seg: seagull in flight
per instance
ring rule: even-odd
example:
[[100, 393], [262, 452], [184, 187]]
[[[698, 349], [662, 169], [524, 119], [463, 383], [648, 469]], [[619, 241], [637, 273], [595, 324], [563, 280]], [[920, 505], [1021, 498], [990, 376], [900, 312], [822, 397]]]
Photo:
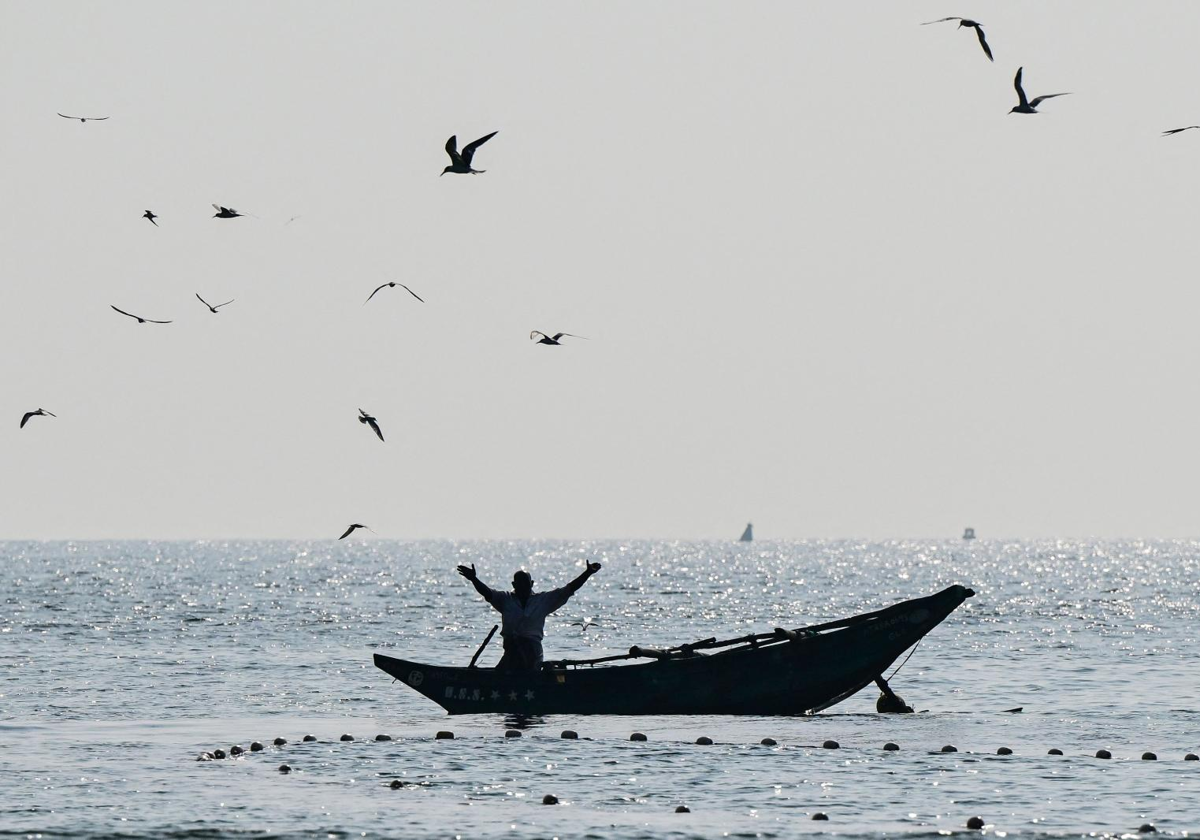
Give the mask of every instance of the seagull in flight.
[[212, 205], [218, 212], [214, 214], [214, 218], [231, 218], [240, 217], [245, 215], [237, 211], [214, 203]]
[[588, 628], [593, 626], [602, 627], [603, 625], [598, 624], [589, 617], [571, 623], [572, 626], [578, 626], [581, 628], [581, 632], [586, 632]]
[[922, 23], [921, 25], [927, 25], [951, 21], [959, 21], [957, 29], [965, 27], [975, 29], [980, 44], [985, 54], [990, 61], [994, 61], [992, 52], [986, 40], [982, 26], [979, 22], [965, 18], [952, 16]]
[[235, 301], [232, 298], [230, 301], [213, 306], [206, 301], [196, 292], [196, 297], [209, 309], [211, 313], [216, 314], [218, 309]]
[[1168, 136], [1182, 132], [1191, 129], [1195, 129], [1200, 128], [1200, 126], [1194, 125], [1164, 131], [1161, 136]]
[[101, 117], [82, 117], [65, 115], [60, 112], [57, 112], [59, 116], [67, 119], [76, 120], [84, 123], [90, 120], [97, 121], [107, 120], [109, 116]]
[[414, 298], [423, 303], [423, 299], [421, 298], [407, 286], [401, 283], [395, 281], [391, 281], [378, 286], [364, 302], [364, 305], [372, 299], [378, 291], [386, 287], [394, 287], [399, 286], [409, 292]]
[[27, 412], [24, 414], [20, 422], [20, 428], [23, 428], [31, 417], [38, 416], [47, 416], [56, 417], [56, 415], [41, 408], [36, 409], [38, 410]]
[[557, 333], [552, 337], [538, 330], [533, 330], [530, 334], [530, 339], [534, 339], [535, 336], [541, 336], [536, 343], [550, 345], [561, 345], [560, 339], [565, 336], [583, 338], [581, 339], [588, 340], [584, 337], [562, 332]]
[[359, 422], [370, 426], [381, 441], [385, 441], [376, 418], [359, 408]]
[[451, 136], [446, 143], [445, 149], [453, 163], [444, 169], [442, 175], [448, 172], [460, 174], [476, 174], [484, 172], [484, 170], [475, 170], [471, 166], [474, 153], [479, 147], [498, 133], [494, 131], [464, 146], [461, 152], [457, 151], [457, 142], [456, 135]]
[[150, 210], [146, 210], [143, 215], [143, 217], [149, 220], [153, 225], [157, 227], [155, 220], [158, 216]]
[[111, 308], [117, 312], [137, 320], [139, 324], [143, 323], [166, 324], [173, 323], [169, 320], [165, 321], [145, 318], [138, 316], [120, 309], [114, 305], [110, 305]]
[[356, 530], [359, 529], [373, 530], [363, 524], [356, 523], [350, 525], [347, 529], [338, 539], [340, 540], [344, 539]]
[[1022, 86], [1022, 78], [1023, 66], [1017, 70], [1014, 80], [1014, 86], [1019, 98], [1019, 104], [1015, 107], [1011, 109], [1009, 113], [1015, 113], [1032, 114], [1037, 113], [1036, 109], [1040, 103], [1047, 99], [1064, 95], [1069, 95], [1069, 93], [1060, 93], [1038, 96], [1031, 100], [1028, 100]]

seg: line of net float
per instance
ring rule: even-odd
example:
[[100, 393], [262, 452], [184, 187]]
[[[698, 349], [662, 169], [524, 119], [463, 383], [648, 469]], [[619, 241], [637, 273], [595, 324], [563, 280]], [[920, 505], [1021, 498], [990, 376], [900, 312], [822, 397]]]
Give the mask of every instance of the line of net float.
[[[202, 752], [198, 760], [224, 759], [227, 755], [221, 748], [210, 752]], [[454, 732], [443, 730], [436, 733], [435, 740], [450, 740], [455, 739]], [[560, 739], [579, 740], [579, 735], [575, 730], [562, 730]], [[227, 756], [238, 757], [247, 751], [239, 745], [233, 745]], [[1094, 755], [1097, 759], [1112, 759], [1112, 753], [1106, 749], [1098, 749]], [[644, 733], [634, 732], [629, 737], [629, 741], [644, 742], [649, 740]], [[840, 749], [840, 744], [834, 740], [826, 740], [820, 745], [824, 749]], [[393, 740], [392, 735], [381, 733], [374, 737], [375, 742], [389, 742]], [[714, 741], [707, 736], [701, 736], [694, 741], [698, 745], [713, 745]], [[521, 730], [509, 729], [503, 734], [507, 738], [521, 738]], [[1003, 746], [996, 750], [997, 755], [1006, 756], [1015, 754], [1011, 748]], [[259, 752], [265, 749], [261, 742], [255, 741], [250, 744], [250, 752]], [[955, 753], [959, 751], [955, 745], [944, 745], [939, 751], [943, 753]], [[764, 746], [776, 746], [779, 742], [767, 736], [759, 742]], [[884, 751], [898, 751], [900, 746], [892, 741], [883, 745]], [[1146, 751], [1141, 756], [1141, 760], [1158, 760], [1157, 753]], [[286, 738], [278, 737], [273, 740], [273, 746], [281, 747], [289, 744]], [[1200, 756], [1189, 752], [1184, 757], [1184, 761], [1199, 761]], [[339, 740], [343, 742], [355, 742], [354, 735], [342, 734]], [[1046, 754], [1062, 756], [1064, 751], [1052, 747]], [[303, 736], [302, 742], [314, 742], [318, 740], [313, 734]]]

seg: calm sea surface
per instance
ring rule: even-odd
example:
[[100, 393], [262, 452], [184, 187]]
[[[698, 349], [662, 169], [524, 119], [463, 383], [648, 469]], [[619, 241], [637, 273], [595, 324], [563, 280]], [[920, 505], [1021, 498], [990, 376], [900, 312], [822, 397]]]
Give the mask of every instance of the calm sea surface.
[[[347, 542], [0, 543], [0, 836], [194, 838], [236, 836], [606, 838], [685, 837], [925, 837], [964, 832], [967, 818], [982, 815], [995, 837], [1076, 837], [1130, 833], [1148, 821], [1170, 836], [1200, 835], [1200, 763], [1182, 760], [1200, 748], [1200, 542], [821, 542], [740, 544], [661, 542]], [[581, 571], [586, 557], [605, 568], [547, 624], [546, 654], [552, 657], [623, 652], [632, 644], [664, 645], [834, 619], [963, 583], [978, 592], [921, 643], [892, 685], [920, 714], [876, 716], [871, 689], [817, 716], [780, 718], [545, 717], [508, 740], [503, 716], [452, 716], [371, 666], [375, 650], [442, 664], [465, 664], [497, 616], [453, 570], [474, 561], [484, 581], [502, 586], [518, 566], [530, 569], [540, 589], [560, 585]], [[234, 760], [197, 762], [199, 752], [279, 737], [292, 743]], [[570, 624], [587, 616], [601, 624], [584, 632]], [[454, 730], [455, 741], [434, 741], [439, 729]], [[480, 661], [491, 666], [500, 655], [497, 644]], [[579, 731], [579, 742], [557, 737], [567, 727]], [[1092, 757], [1099, 747], [1113, 752], [1110, 762]]]

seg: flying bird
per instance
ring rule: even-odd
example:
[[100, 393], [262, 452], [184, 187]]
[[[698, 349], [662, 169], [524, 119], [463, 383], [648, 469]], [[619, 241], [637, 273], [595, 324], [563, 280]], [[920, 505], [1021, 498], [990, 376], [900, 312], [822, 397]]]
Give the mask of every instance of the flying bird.
[[1192, 129], [1200, 128], [1200, 126], [1193, 125], [1164, 131], [1161, 136], [1167, 136], [1179, 133], [1187, 130]]
[[355, 523], [350, 525], [347, 529], [338, 539], [340, 540], [344, 539], [356, 530], [361, 529], [371, 530], [367, 525]]
[[143, 215], [143, 217], [149, 220], [153, 225], [157, 227], [155, 220], [158, 216], [150, 210], [146, 210]]
[[1038, 96], [1031, 100], [1028, 100], [1022, 86], [1022, 80], [1023, 66], [1016, 73], [1014, 80], [1014, 86], [1019, 98], [1019, 104], [1015, 107], [1011, 109], [1009, 113], [1015, 113], [1032, 114], [1037, 113], [1036, 107], [1046, 99], [1064, 95], [1069, 95], [1069, 93], [1060, 93]]
[[23, 416], [20, 422], [20, 428], [23, 428], [31, 417], [38, 416], [47, 416], [56, 417], [56, 415], [41, 408], [34, 411], [26, 412]]
[[218, 212], [214, 214], [214, 218], [233, 218], [245, 215], [231, 208], [227, 208], [214, 203], [212, 205]]
[[381, 441], [385, 441], [376, 418], [367, 413], [360, 408], [359, 411], [359, 422], [370, 426]]
[[989, 60], [994, 61], [992, 52], [986, 40], [982, 26], [979, 22], [965, 18], [952, 16], [922, 23], [921, 25], [927, 25], [944, 22], [953, 21], [959, 21], [957, 29], [965, 27], [975, 29], [980, 45]]
[[444, 169], [442, 175], [448, 172], [460, 174], [478, 174], [486, 170], [476, 170], [471, 167], [473, 156], [478, 147], [483, 144], [499, 132], [495, 131], [464, 146], [461, 152], [457, 151], [457, 144], [456, 135], [451, 136], [446, 143], [445, 149], [453, 163]]
[[378, 286], [364, 302], [364, 305], [372, 299], [377, 292], [386, 287], [392, 287], [399, 286], [409, 292], [414, 298], [423, 303], [423, 299], [421, 298], [407, 286], [401, 283], [395, 281], [391, 281]]
[[119, 313], [127, 316], [136, 319], [139, 324], [143, 323], [166, 324], [172, 323], [172, 321], [155, 320], [141, 317], [120, 309], [114, 305], [110, 305], [111, 308]]
[[230, 301], [213, 306], [206, 301], [196, 292], [196, 297], [209, 309], [211, 313], [216, 314], [218, 309], [235, 301], [231, 299]]
[[530, 332], [530, 340], [537, 336], [541, 336], [536, 343], [550, 345], [561, 345], [560, 339], [565, 336], [583, 338], [581, 339], [588, 340], [584, 337], [562, 332], [557, 333], [552, 337], [540, 331], [534, 330]]
[[97, 121], [107, 120], [109, 116], [101, 117], [82, 117], [65, 115], [60, 112], [57, 112], [59, 116], [68, 119], [77, 120], [83, 123], [90, 120]]
[[577, 626], [581, 628], [581, 632], [586, 632], [588, 628], [593, 626], [600, 627], [604, 626], [597, 623], [589, 617], [583, 619], [580, 621], [576, 621], [571, 623], [572, 626]]

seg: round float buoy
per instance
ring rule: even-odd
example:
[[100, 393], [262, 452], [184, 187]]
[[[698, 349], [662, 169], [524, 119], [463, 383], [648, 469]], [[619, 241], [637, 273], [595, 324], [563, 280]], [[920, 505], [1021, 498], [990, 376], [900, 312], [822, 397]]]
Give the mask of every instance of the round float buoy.
[[1187, 753], [1184, 758], [1185, 761], [1195, 761], [1200, 760], [1200, 756], [1194, 753]]
[[712, 739], [706, 736], [702, 736], [697, 739], [695, 743], [698, 745], [711, 745], [714, 743]]
[[559, 804], [559, 800], [555, 795], [551, 794], [547, 794], [543, 797], [542, 804], [545, 805], [554, 805]]
[[768, 746], [773, 746], [777, 745], [777, 741], [775, 739], [768, 737], [764, 737], [760, 742], [761, 745]]
[[827, 749], [839, 749], [840, 745], [837, 741], [833, 740], [827, 740], [822, 743], [822, 748]]
[[250, 747], [250, 751], [255, 752], [261, 751], [265, 748], [262, 743], [257, 741], [253, 741]]
[[287, 774], [291, 772], [292, 768], [288, 764], [284, 763], [279, 766], [278, 771], [283, 774]]
[[504, 736], [507, 738], [518, 738], [522, 737], [522, 733], [518, 730], [513, 729], [505, 730]]
[[635, 732], [630, 735], [629, 741], [647, 741], [647, 736], [644, 734], [639, 732]]
[[309, 734], [302, 737], [303, 742], [313, 742], [317, 741], [316, 735]]
[[1013, 751], [1007, 747], [1000, 747], [997, 751], [997, 755], [1007, 756], [1008, 755], [1012, 755]]
[[377, 734], [374, 740], [378, 742], [384, 742], [393, 740], [391, 736], [387, 734]]
[[435, 736], [435, 740], [451, 740], [455, 737], [453, 732], [449, 731], [438, 731]]
[[213, 753], [205, 751], [200, 753], [196, 760], [199, 761], [210, 761], [214, 759]]
[[967, 820], [966, 825], [967, 829], [983, 829], [985, 824], [983, 819], [978, 816], [973, 816]]
[[226, 758], [226, 754], [223, 749], [218, 748], [213, 751], [212, 755], [214, 759], [222, 759]]
[[345, 742], [351, 742], [355, 740], [353, 736], [349, 734], [344, 734], [340, 736], [340, 741]]
[[1152, 752], [1144, 752], [1141, 757], [1142, 760], [1157, 760], [1157, 755]]
[[560, 735], [560, 738], [574, 740], [578, 739], [578, 733], [573, 730], [563, 730]]
[[829, 818], [825, 813], [821, 812], [817, 812], [812, 815], [811, 819], [816, 820], [827, 821]]
[[944, 745], [941, 749], [941, 753], [954, 753], [958, 752], [958, 748], [953, 745]]
[[404, 787], [404, 782], [398, 779], [393, 779], [389, 785], [391, 789], [398, 789]]
[[284, 746], [289, 742], [284, 738], [280, 737], [276, 737], [273, 742], [273, 746]]
[[1156, 833], [1157, 831], [1156, 827], [1152, 824], [1146, 823], [1140, 826], [1138, 830], [1141, 833]]
[[244, 754], [244, 749], [239, 745], [235, 745], [230, 748], [229, 753], [230, 756], [236, 756]]
[[684, 805], [680, 805], [675, 808], [675, 813], [690, 813], [690, 808]]
[[1095, 753], [1095, 757], [1099, 759], [1111, 759], [1111, 752], [1105, 749], [1100, 749]]
[[1063, 751], [1057, 748], [1051, 748], [1047, 754], [1052, 755], [1063, 756]]
[[900, 749], [899, 745], [893, 742], [888, 742], [883, 745], [883, 750], [888, 751], [897, 751]]

